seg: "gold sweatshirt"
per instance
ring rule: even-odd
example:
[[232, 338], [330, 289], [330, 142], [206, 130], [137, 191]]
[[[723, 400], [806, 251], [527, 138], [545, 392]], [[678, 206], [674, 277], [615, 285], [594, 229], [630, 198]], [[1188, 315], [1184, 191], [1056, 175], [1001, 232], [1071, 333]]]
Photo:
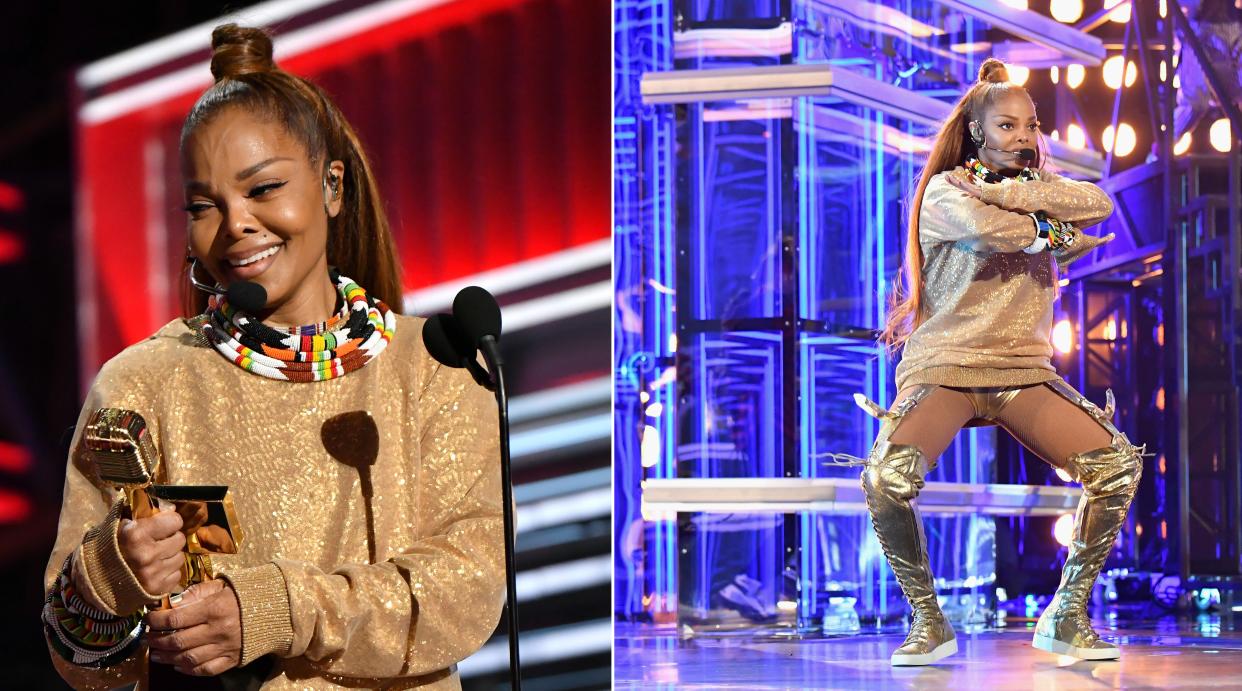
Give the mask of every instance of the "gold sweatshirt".
[[[1052, 307], [1059, 294], [1057, 255], [1047, 252], [1028, 254], [1022, 251], [1036, 240], [1035, 222], [1026, 214], [1038, 211], [1081, 228], [1100, 223], [1112, 213], [1112, 199], [1097, 186], [1041, 171], [1039, 180], [980, 183], [981, 197], [976, 199], [948, 181], [946, 175], [972, 180], [964, 167], [933, 176], [925, 190], [919, 220], [920, 243], [923, 254], [923, 320], [907, 340], [895, 375], [898, 390], [918, 383], [960, 387], [1015, 386], [1045, 382], [1058, 378], [1051, 362]], [[1086, 251], [1078, 248], [1075, 253], [1058, 257], [1062, 268]], [[1082, 248], [1090, 248], [1089, 238], [1082, 237]]]
[[[399, 316], [397, 332], [386, 352], [364, 368], [332, 380], [305, 384], [272, 380], [244, 371], [198, 340], [182, 320], [172, 321], [150, 338], [125, 350], [102, 368], [85, 402], [71, 448], [57, 539], [44, 576], [48, 590], [70, 552], [100, 601], [115, 613], [128, 613], [150, 600], [122, 558], [116, 543], [118, 493], [102, 485], [80, 445], [85, 418], [98, 407], [132, 408], [144, 416], [162, 460], [155, 481], [169, 484], [229, 485], [245, 536], [237, 555], [212, 555], [215, 566], [232, 584], [240, 603], [244, 663], [268, 653], [276, 655], [276, 668], [264, 689], [390, 688], [460, 689], [455, 664], [480, 648], [496, 627], [504, 597], [503, 533], [495, 400], [463, 370], [440, 367], [420, 343], [421, 319]], [[371, 473], [375, 563], [369, 563], [370, 538], [359, 470], [335, 460], [325, 449], [335, 428], [324, 423], [338, 414], [366, 410], [378, 428], [379, 448]], [[52, 660], [65, 680], [78, 689], [109, 689], [144, 678], [145, 642], [124, 663], [103, 669], [74, 666], [52, 651]]]

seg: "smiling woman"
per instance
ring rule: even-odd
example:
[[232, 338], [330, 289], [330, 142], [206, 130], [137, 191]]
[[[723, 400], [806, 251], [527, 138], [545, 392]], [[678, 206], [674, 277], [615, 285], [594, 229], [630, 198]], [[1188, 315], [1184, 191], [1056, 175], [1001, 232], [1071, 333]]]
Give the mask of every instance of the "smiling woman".
[[[400, 273], [377, 187], [356, 134], [321, 89], [273, 64], [271, 39], [262, 30], [223, 25], [213, 32], [212, 85], [192, 107], [181, 133], [181, 158], [188, 223], [185, 304], [188, 313], [106, 363], [90, 390], [72, 445], [58, 536], [46, 572], [45, 632], [59, 673], [76, 688], [110, 688], [137, 681], [141, 688], [188, 688], [188, 676], [227, 675], [229, 688], [459, 688], [455, 665], [482, 645], [497, 625], [503, 592], [501, 507], [494, 401], [462, 371], [440, 368], [419, 341], [421, 320], [400, 315]], [[97, 444], [99, 409], [120, 409], [146, 424], [134, 436], [156, 461], [150, 475], [160, 485], [228, 487], [240, 523], [221, 540], [183, 507], [149, 514], [135, 494], [119, 496]]]

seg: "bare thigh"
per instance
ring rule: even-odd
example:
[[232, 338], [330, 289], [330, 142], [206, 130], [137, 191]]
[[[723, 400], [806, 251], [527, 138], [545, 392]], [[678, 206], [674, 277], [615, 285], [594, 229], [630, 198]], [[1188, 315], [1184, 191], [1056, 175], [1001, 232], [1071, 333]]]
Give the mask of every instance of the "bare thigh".
[[[934, 461], [942, 455], [964, 424], [974, 417], [974, 407], [968, 398], [960, 392], [938, 386], [912, 409], [897, 421], [897, 426], [890, 438], [891, 443], [917, 446], [928, 460]], [[907, 397], [915, 388], [908, 387], [900, 392], [894, 403], [894, 407]]]
[[1066, 399], [1044, 384], [1023, 389], [1001, 412], [997, 421], [1024, 446], [1055, 467], [1064, 468], [1071, 456], [1109, 446], [1113, 437], [1100, 423], [1082, 408]]

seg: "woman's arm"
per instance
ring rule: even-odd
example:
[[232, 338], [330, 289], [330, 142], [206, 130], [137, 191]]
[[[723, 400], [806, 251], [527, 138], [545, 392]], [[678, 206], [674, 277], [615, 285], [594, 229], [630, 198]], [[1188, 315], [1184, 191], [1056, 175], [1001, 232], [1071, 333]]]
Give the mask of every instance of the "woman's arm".
[[1110, 196], [1097, 186], [1089, 182], [1073, 180], [1050, 172], [1040, 172], [1040, 180], [1024, 181], [1008, 180], [998, 183], [980, 183], [981, 201], [1005, 210], [1026, 214], [1041, 211], [1054, 218], [1084, 228], [1101, 222], [1111, 215], [1114, 206]]
[[925, 241], [960, 242], [979, 252], [1015, 253], [1026, 249], [1036, 240], [1037, 230], [1033, 219], [1026, 215], [1005, 210], [984, 202], [950, 182], [949, 177], [955, 175], [965, 184], [969, 184], [963, 171], [951, 171], [933, 176], [925, 191], [920, 212], [920, 238]]
[[[117, 540], [120, 511], [115, 491], [99, 483], [95, 469], [83, 450], [81, 440], [87, 418], [99, 407], [119, 407], [135, 409], [141, 396], [139, 384], [121, 373], [118, 367], [106, 365], [97, 378], [82, 409], [70, 448], [57, 536], [44, 574], [45, 594], [57, 587], [62, 568], [67, 566], [77, 595], [89, 606], [111, 615], [129, 615], [157, 597], [146, 592], [122, 556]], [[142, 641], [125, 656], [101, 668], [76, 664], [57, 651], [56, 633], [46, 624], [44, 628], [53, 665], [68, 684], [77, 689], [110, 689], [136, 681], [143, 671]], [[151, 434], [159, 434], [152, 426]]]
[[490, 636], [498, 621], [504, 595], [503, 536], [496, 408], [492, 397], [461, 370], [436, 368], [418, 403], [423, 422], [417, 431], [423, 452], [417, 473], [419, 525], [409, 529], [423, 536], [408, 551], [377, 564], [346, 564], [328, 573], [307, 562], [284, 560], [227, 574], [241, 604], [243, 664], [265, 653], [306, 658], [325, 672], [351, 677], [380, 678], [422, 675], [446, 669], [476, 651]]

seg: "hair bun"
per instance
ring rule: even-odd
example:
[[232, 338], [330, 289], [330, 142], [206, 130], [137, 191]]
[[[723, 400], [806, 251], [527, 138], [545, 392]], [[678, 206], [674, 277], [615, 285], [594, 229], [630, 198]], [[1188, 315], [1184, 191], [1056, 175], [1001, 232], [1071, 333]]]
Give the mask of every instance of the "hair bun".
[[213, 75], [217, 81], [247, 74], [272, 71], [276, 69], [271, 38], [263, 29], [251, 27], [241, 27], [233, 23], [217, 26], [212, 33], [212, 46], [213, 52], [210, 68]]
[[1009, 76], [1007, 68], [1004, 62], [996, 58], [987, 58], [979, 68], [978, 77], [978, 82], [1004, 83], [1009, 81]]

